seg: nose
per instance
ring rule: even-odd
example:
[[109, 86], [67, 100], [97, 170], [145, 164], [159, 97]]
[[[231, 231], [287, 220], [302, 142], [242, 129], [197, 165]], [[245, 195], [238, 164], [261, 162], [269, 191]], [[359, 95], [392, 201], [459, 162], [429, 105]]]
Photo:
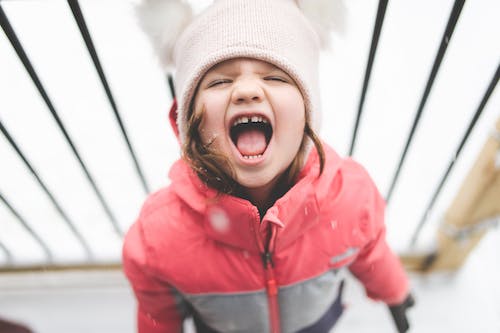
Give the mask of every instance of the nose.
[[243, 104], [255, 102], [257, 103], [261, 102], [264, 98], [264, 93], [261, 86], [253, 79], [247, 79], [239, 82], [234, 86], [232, 94], [232, 103], [237, 105], [239, 104]]

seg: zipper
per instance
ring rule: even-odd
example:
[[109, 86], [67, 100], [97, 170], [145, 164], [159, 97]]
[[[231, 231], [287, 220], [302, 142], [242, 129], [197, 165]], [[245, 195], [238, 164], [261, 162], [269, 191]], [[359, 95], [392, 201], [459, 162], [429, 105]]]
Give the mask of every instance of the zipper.
[[[253, 227], [257, 243], [262, 256], [265, 273], [266, 285], [266, 291], [268, 302], [269, 314], [271, 333], [281, 333], [280, 322], [280, 315], [278, 297], [278, 287], [274, 272], [274, 265], [272, 257], [273, 256], [276, 234], [277, 230], [276, 226], [271, 223], [269, 226], [271, 229], [271, 236], [268, 244], [264, 244], [258, 228]], [[260, 224], [260, 216], [257, 210], [258, 223]]]
[[272, 253], [267, 251], [263, 255], [264, 266], [266, 273], [266, 284], [268, 303], [269, 311], [270, 315], [271, 329], [271, 333], [281, 333], [280, 324], [279, 310], [278, 295], [278, 289], [276, 280], [274, 274], [274, 265], [272, 259]]

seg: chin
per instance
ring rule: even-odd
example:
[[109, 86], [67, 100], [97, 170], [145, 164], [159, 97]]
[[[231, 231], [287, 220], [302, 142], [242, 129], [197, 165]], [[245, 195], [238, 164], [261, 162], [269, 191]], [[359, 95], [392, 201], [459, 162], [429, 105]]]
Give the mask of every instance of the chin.
[[259, 172], [236, 172], [237, 180], [238, 184], [245, 188], [249, 189], [253, 189], [266, 188], [270, 186], [273, 187], [283, 172], [269, 174], [265, 172], [261, 171]]

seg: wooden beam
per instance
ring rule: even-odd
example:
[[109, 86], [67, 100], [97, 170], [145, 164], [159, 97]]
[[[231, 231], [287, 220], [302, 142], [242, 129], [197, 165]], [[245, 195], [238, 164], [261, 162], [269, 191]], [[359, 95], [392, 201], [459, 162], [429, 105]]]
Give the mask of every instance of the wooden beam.
[[0, 267], [0, 275], [4, 273], [18, 273], [41, 272], [48, 272], [71, 271], [107, 271], [122, 270], [122, 265], [118, 262], [112, 262], [108, 263], [88, 264], [77, 264], [55, 265], [52, 264], [48, 265], [39, 265], [17, 266], [8, 266]]
[[445, 214], [444, 221], [438, 232], [437, 251], [422, 255], [410, 255], [400, 257], [407, 269], [419, 271], [450, 270], [458, 269], [465, 261], [468, 255], [476, 246], [487, 231], [487, 227], [494, 224], [494, 219], [500, 216], [500, 118], [496, 124], [496, 133], [487, 140], [476, 161], [466, 177], [456, 196]]
[[[486, 191], [492, 191], [491, 186], [498, 174], [499, 169], [496, 163], [497, 154], [499, 153], [500, 143], [496, 136], [492, 135], [486, 142], [475, 163], [463, 183], [456, 197], [447, 211], [445, 218], [446, 222], [457, 226], [461, 226], [473, 223], [472, 219], [477, 220], [488, 217], [488, 214], [481, 216], [482, 213], [486, 213], [484, 210], [477, 212], [478, 205], [483, 201]], [[496, 131], [500, 134], [500, 118], [496, 125]], [[495, 205], [494, 201], [489, 201], [483, 205]], [[497, 205], [496, 209], [500, 209], [500, 200], [496, 200]], [[494, 210], [492, 207], [485, 210]]]

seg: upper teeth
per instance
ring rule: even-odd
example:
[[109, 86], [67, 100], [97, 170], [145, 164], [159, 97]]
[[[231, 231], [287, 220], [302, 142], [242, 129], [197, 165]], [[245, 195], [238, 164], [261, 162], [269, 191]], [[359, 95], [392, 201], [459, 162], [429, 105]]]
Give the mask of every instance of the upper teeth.
[[253, 116], [251, 117], [243, 116], [238, 118], [237, 118], [233, 124], [233, 126], [235, 126], [242, 123], [250, 123], [248, 122], [256, 123], [260, 122], [265, 123], [267, 123], [267, 120], [264, 118], [260, 116]]

